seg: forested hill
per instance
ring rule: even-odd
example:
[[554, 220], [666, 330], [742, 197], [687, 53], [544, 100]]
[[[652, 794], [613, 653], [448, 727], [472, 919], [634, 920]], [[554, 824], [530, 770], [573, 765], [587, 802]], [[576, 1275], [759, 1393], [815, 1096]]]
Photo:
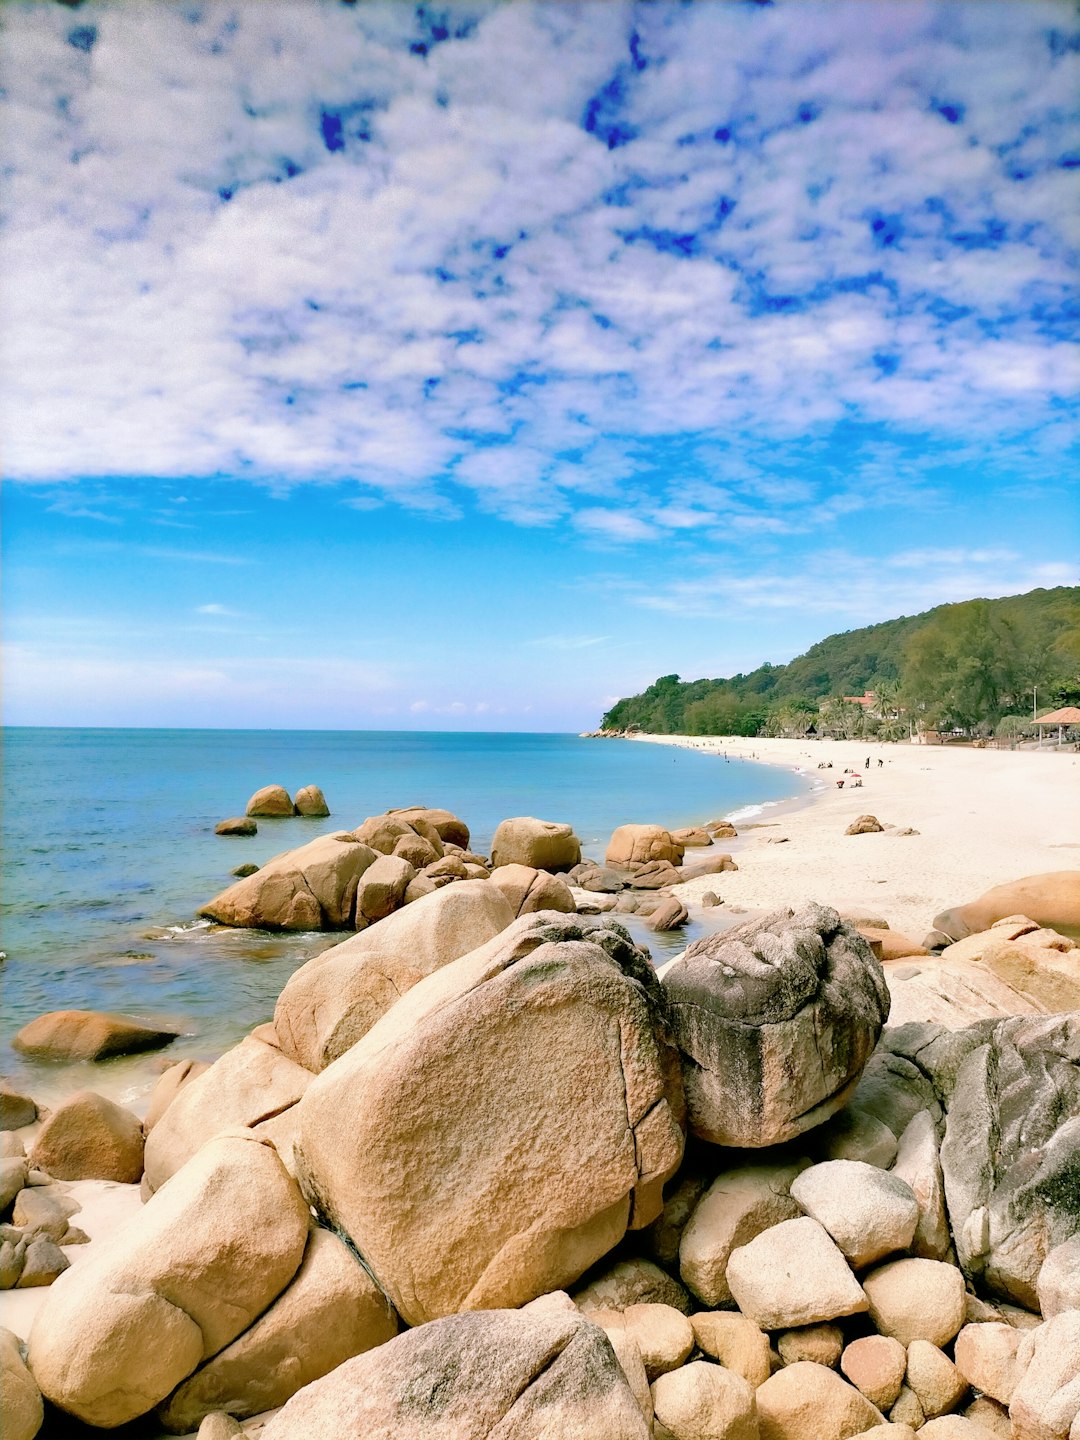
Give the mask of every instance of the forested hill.
[[878, 731], [909, 729], [901, 714], [925, 725], [991, 731], [1007, 716], [1031, 716], [1034, 686], [1038, 686], [1039, 711], [1080, 700], [1080, 587], [1065, 587], [992, 600], [972, 600], [829, 636], [786, 665], [765, 664], [749, 674], [684, 682], [676, 675], [663, 676], [639, 695], [620, 700], [603, 717], [602, 728], [621, 730], [634, 726], [651, 733], [729, 734], [798, 733], [819, 713], [823, 701], [834, 702], [829, 728], [840, 728], [859, 719], [864, 734], [874, 715], [856, 706], [842, 706], [842, 697], [876, 692]]

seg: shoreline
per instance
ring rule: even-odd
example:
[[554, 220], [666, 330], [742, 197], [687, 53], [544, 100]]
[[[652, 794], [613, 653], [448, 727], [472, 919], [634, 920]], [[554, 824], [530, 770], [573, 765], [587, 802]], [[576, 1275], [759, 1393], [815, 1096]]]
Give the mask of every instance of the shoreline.
[[[934, 916], [950, 906], [972, 900], [993, 886], [1029, 875], [1077, 868], [1080, 856], [1080, 757], [1071, 753], [1003, 751], [858, 741], [782, 740], [736, 737], [628, 736], [642, 743], [666, 744], [790, 770], [811, 780], [807, 795], [762, 805], [752, 818], [734, 821], [741, 834], [732, 849], [740, 870], [686, 882], [674, 891], [696, 910], [703, 894], [712, 889], [733, 913], [793, 906], [815, 899], [839, 909], [884, 917], [892, 928], [920, 941], [931, 928]], [[861, 814], [873, 814], [886, 829], [883, 833], [846, 836], [847, 825]], [[852, 789], [847, 769], [858, 771], [863, 785]]]

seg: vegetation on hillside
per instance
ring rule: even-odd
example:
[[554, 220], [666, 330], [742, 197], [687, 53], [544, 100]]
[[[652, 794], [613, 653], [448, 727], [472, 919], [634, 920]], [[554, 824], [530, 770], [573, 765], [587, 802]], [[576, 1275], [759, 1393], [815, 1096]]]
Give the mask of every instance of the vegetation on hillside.
[[[1036, 686], [1040, 713], [1059, 705], [1080, 704], [1080, 587], [1064, 587], [994, 600], [976, 599], [828, 637], [786, 665], [765, 664], [749, 674], [684, 682], [675, 674], [661, 677], [639, 695], [620, 700], [603, 716], [603, 729], [706, 735], [800, 735], [810, 731], [844, 737], [906, 738], [913, 728], [1015, 737], [1029, 726]], [[862, 706], [843, 699], [873, 691], [874, 703]]]

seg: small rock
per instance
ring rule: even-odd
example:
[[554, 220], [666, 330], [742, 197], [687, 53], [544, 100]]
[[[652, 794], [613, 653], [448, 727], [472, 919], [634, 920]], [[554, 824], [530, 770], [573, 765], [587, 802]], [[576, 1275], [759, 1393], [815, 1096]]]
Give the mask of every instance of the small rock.
[[623, 1312], [623, 1322], [627, 1331], [637, 1344], [650, 1384], [660, 1376], [683, 1365], [694, 1347], [694, 1331], [687, 1317], [669, 1305], [644, 1303], [628, 1306]]
[[689, 917], [685, 905], [674, 896], [665, 898], [646, 920], [646, 925], [655, 932], [666, 932], [680, 927], [686, 923]]
[[986, 1395], [976, 1397], [964, 1410], [963, 1416], [989, 1430], [1001, 1440], [1011, 1440], [1012, 1428], [1007, 1408]]
[[788, 1192], [803, 1163], [746, 1166], [721, 1174], [700, 1199], [682, 1233], [679, 1252], [680, 1273], [685, 1283], [705, 1305], [713, 1307], [732, 1303], [727, 1274], [732, 1249], [782, 1221], [798, 1218], [799, 1208]]
[[240, 878], [245, 878], [256, 873], [260, 867], [252, 863], [248, 862], [233, 868], [230, 872], [233, 876]]
[[222, 836], [234, 836], [249, 837], [257, 834], [257, 825], [254, 819], [246, 817], [232, 817], [218, 823], [215, 827], [215, 834]]
[[243, 1435], [243, 1428], [234, 1417], [223, 1411], [218, 1411], [204, 1417], [198, 1429], [196, 1440], [233, 1440], [233, 1437]]
[[784, 1331], [777, 1336], [776, 1346], [785, 1367], [805, 1360], [831, 1368], [835, 1367], [844, 1349], [843, 1334], [839, 1327], [832, 1324], [823, 1323]]
[[807, 1325], [865, 1311], [868, 1301], [837, 1246], [817, 1220], [807, 1217], [785, 1221], [759, 1234], [750, 1243], [732, 1250], [727, 1271], [728, 1284], [739, 1309], [764, 1329], [771, 1330]]
[[885, 1171], [857, 1160], [832, 1160], [813, 1166], [797, 1177], [791, 1188], [792, 1196], [808, 1214], [821, 1223], [854, 1267], [862, 1267], [888, 1254], [904, 1249], [911, 1242], [919, 1217], [919, 1208], [914, 1195], [906, 1184]]
[[754, 1393], [745, 1379], [731, 1371], [705, 1361], [696, 1361], [673, 1372], [660, 1376], [652, 1387], [653, 1408], [658, 1424], [676, 1440], [756, 1440], [759, 1434]]
[[872, 1320], [879, 1332], [891, 1336], [906, 1346], [916, 1339], [923, 1339], [941, 1347], [947, 1345], [962, 1327], [965, 1315], [965, 1287], [962, 1273], [954, 1266], [928, 1259], [910, 1258], [890, 1262], [876, 1269], [864, 1278], [863, 1284]]
[[331, 814], [322, 790], [316, 785], [309, 785], [301, 788], [296, 794], [294, 804], [295, 813], [300, 816], [311, 818], [325, 818]]
[[0, 1290], [15, 1288], [22, 1271], [27, 1243], [23, 1237], [18, 1242], [7, 1239], [0, 1242]]
[[901, 1135], [892, 1174], [910, 1187], [919, 1208], [919, 1218], [911, 1244], [912, 1253], [918, 1257], [944, 1261], [951, 1247], [951, 1237], [947, 1219], [937, 1131], [933, 1118], [926, 1110], [914, 1116]]
[[923, 1340], [915, 1340], [909, 1345], [906, 1382], [917, 1396], [926, 1419], [933, 1419], [955, 1409], [967, 1390], [967, 1382], [941, 1349]]
[[1025, 1335], [1017, 1354], [1017, 1368], [1022, 1374], [1013, 1393], [1009, 1408], [1014, 1440], [1071, 1440], [1080, 1428], [1076, 1418], [1080, 1415], [1080, 1309], [1060, 1313]]
[[703, 908], [713, 908], [723, 903], [717, 895], [711, 891], [706, 891], [700, 898], [700, 903]]
[[919, 1430], [925, 1422], [925, 1416], [919, 1399], [910, 1386], [903, 1384], [897, 1399], [889, 1413], [889, 1418], [893, 1423], [909, 1425], [913, 1430]]
[[840, 1367], [844, 1375], [880, 1410], [888, 1411], [897, 1400], [904, 1380], [907, 1362], [907, 1350], [896, 1340], [882, 1335], [869, 1335], [855, 1340], [846, 1347], [841, 1357]]
[[818, 1152], [824, 1160], [859, 1160], [886, 1171], [892, 1165], [897, 1153], [897, 1139], [885, 1123], [867, 1111], [848, 1105], [812, 1134]]
[[93, 1011], [67, 1010], [47, 1013], [30, 1022], [19, 1031], [12, 1042], [14, 1048], [25, 1054], [44, 1059], [94, 1061], [114, 1056], [161, 1048], [175, 1040], [180, 1032], [158, 1027], [147, 1026], [132, 1018]]
[[847, 828], [844, 833], [849, 836], [870, 833], [882, 833], [884, 828], [875, 816], [867, 814], [857, 817]]
[[17, 1288], [30, 1288], [50, 1285], [59, 1275], [69, 1268], [70, 1263], [54, 1240], [46, 1235], [39, 1235], [28, 1241], [21, 1274], [17, 1282]]
[[758, 1388], [756, 1394], [761, 1440], [846, 1440], [884, 1422], [884, 1416], [854, 1387], [848, 1384], [833, 1370], [807, 1362], [800, 1362], [780, 1370]]
[[291, 817], [294, 813], [293, 803], [287, 791], [281, 785], [270, 785], [258, 790], [248, 801], [245, 812], [247, 816], [274, 818]]
[[64, 1194], [58, 1186], [26, 1188], [17, 1197], [13, 1211], [13, 1223], [28, 1232], [37, 1232], [48, 1236], [58, 1242], [63, 1238], [68, 1228], [69, 1218], [80, 1210], [80, 1206]]
[[689, 1317], [696, 1341], [701, 1350], [718, 1361], [724, 1367], [742, 1376], [755, 1389], [766, 1381], [771, 1373], [769, 1337], [747, 1317], [735, 1312], [711, 1311], [695, 1313]]
[[918, 1440], [997, 1440], [996, 1432], [977, 1422], [961, 1416], [949, 1415], [929, 1421], [919, 1431]]
[[1023, 1340], [1024, 1333], [1003, 1322], [966, 1324], [957, 1335], [954, 1350], [956, 1368], [962, 1377], [974, 1388], [1004, 1405], [1009, 1404], [1021, 1374], [1017, 1362], [1017, 1355]]
[[22, 1094], [5, 1085], [0, 1087], [0, 1131], [16, 1130], [33, 1123], [38, 1117], [38, 1109], [36, 1103], [28, 1096]]

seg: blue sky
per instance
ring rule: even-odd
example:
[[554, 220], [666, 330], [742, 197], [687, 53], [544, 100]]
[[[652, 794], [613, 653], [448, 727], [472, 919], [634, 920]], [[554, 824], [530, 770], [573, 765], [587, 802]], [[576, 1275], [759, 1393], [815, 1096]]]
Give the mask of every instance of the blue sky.
[[0, 264], [7, 719], [20, 723], [579, 729], [662, 672], [717, 675], [789, 658], [823, 635], [952, 600], [1077, 582], [1077, 252], [1080, 240], [1080, 24], [1072, 4], [1031, 3], [560, 3], [417, 6], [400, 3], [16, 3], [2, 12], [0, 146], [6, 202]]

